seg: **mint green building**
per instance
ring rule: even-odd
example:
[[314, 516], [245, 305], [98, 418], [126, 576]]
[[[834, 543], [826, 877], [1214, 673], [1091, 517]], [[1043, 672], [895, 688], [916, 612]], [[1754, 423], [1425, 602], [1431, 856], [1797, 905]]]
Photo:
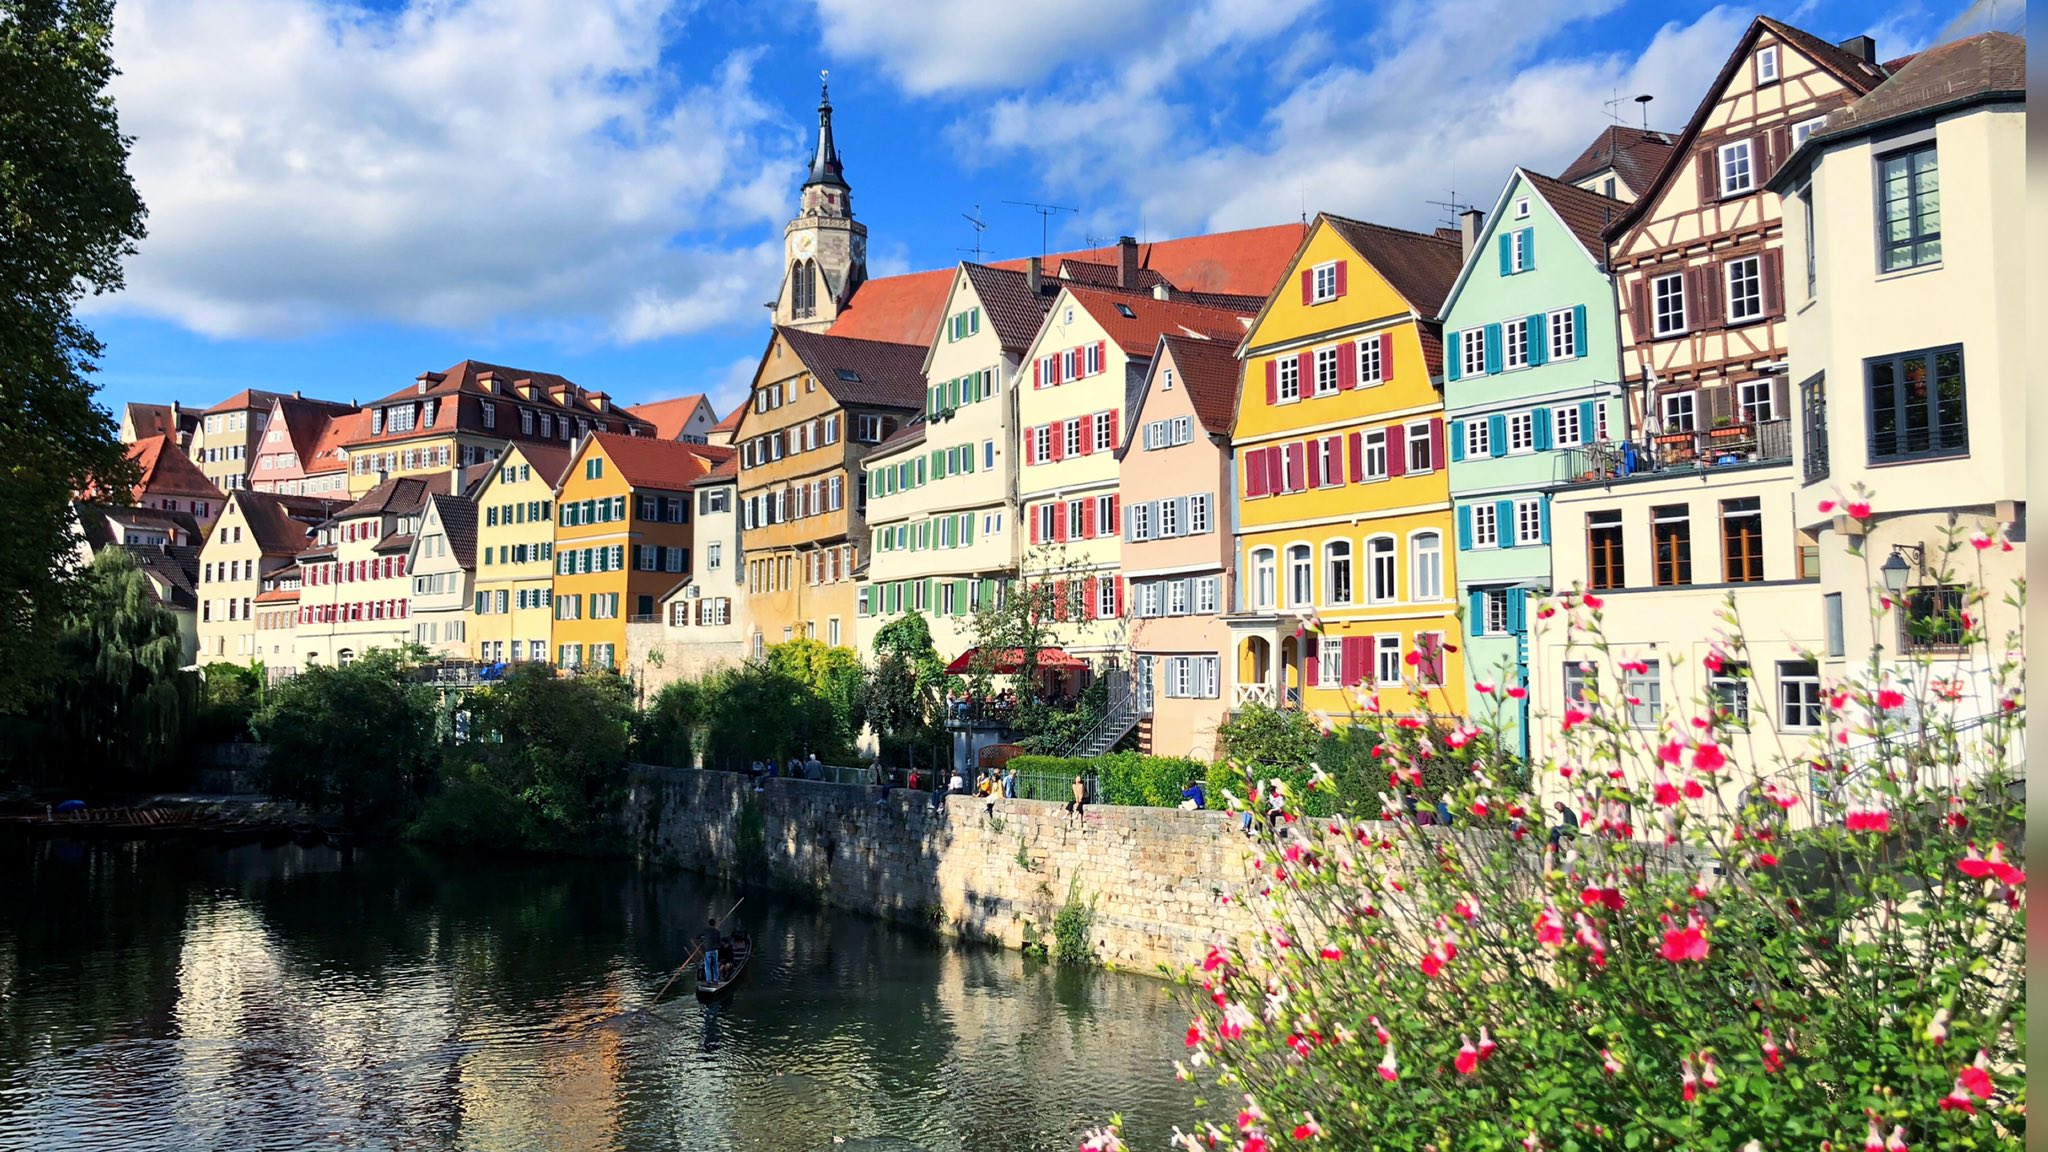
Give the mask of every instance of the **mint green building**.
[[[1618, 316], [1601, 233], [1624, 208], [1621, 202], [1518, 168], [1511, 175], [1490, 215], [1466, 214], [1467, 260], [1442, 309], [1450, 491], [1455, 510], [1458, 584], [1467, 615], [1467, 676], [1500, 684], [1526, 683], [1528, 602], [1552, 588], [1548, 490], [1572, 478], [1566, 474], [1586, 456], [1577, 449], [1625, 436]], [[1511, 715], [1509, 742], [1527, 753], [1527, 717]]]

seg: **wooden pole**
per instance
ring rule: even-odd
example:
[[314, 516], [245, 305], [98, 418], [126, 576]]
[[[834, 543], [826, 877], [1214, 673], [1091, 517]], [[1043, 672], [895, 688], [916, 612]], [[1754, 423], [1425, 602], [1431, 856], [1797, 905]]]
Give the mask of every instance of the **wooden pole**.
[[[659, 1003], [682, 973], [688, 970], [699, 955], [702, 945], [701, 941], [692, 950], [682, 965], [677, 968], [655, 997], [650, 1007]], [[745, 897], [742, 897], [723, 915], [713, 922], [714, 927], [731, 916], [744, 901]]]

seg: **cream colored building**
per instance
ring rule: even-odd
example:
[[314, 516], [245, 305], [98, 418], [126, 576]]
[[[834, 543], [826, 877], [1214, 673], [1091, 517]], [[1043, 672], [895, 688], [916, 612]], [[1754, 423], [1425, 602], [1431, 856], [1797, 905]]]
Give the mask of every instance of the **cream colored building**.
[[737, 507], [738, 459], [727, 458], [694, 483], [696, 570], [663, 597], [659, 622], [627, 624], [628, 665], [640, 669], [642, 690], [651, 694], [672, 680], [702, 676], [716, 667], [746, 659], [746, 640], [752, 633], [744, 586], [745, 564]]
[[257, 635], [257, 616], [266, 581], [295, 564], [311, 530], [344, 506], [344, 502], [271, 494], [239, 489], [230, 492], [201, 550], [197, 624], [198, 662], [248, 664], [277, 654], [266, 652]]
[[471, 648], [467, 633], [477, 549], [476, 505], [462, 496], [438, 494], [430, 497], [423, 511], [418, 532], [407, 555], [406, 569], [412, 584], [410, 611], [414, 641], [438, 658], [458, 659], [470, 656]]
[[216, 487], [226, 492], [248, 487], [248, 478], [273, 409], [279, 398], [278, 394], [256, 390], [245, 390], [205, 410], [189, 445], [190, 458]]
[[298, 558], [301, 577], [298, 624], [295, 630], [297, 667], [346, 664], [374, 649], [395, 649], [414, 639], [409, 610], [413, 590], [406, 563], [430, 497], [461, 487], [453, 471], [421, 476], [398, 477], [384, 481], [320, 526]]
[[[2023, 539], [2029, 377], [2026, 247], [2015, 239], [2026, 213], [2025, 44], [2013, 35], [1986, 33], [1929, 49], [1913, 58], [1890, 80], [1826, 121], [1773, 184], [1788, 198], [1787, 279], [1792, 377], [1800, 393], [1798, 521], [1818, 542], [1824, 630], [1823, 673], [1832, 679], [1867, 671], [1873, 660], [1911, 682], [1921, 675], [1896, 661], [1902, 650], [1936, 657], [1930, 678], [1956, 682], [1963, 698], [1940, 706], [1964, 720], [1994, 710], [1996, 693], [1982, 660], [1961, 660], [1952, 615], [1966, 582], [1985, 588], [1988, 602], [1974, 607], [1998, 651], [2020, 614], [2002, 601], [2023, 571], [2025, 548], [1971, 547], [1970, 534]], [[1860, 524], [1839, 509], [1861, 486], [1873, 512]], [[1887, 608], [1883, 568], [1890, 564], [1902, 589]]]

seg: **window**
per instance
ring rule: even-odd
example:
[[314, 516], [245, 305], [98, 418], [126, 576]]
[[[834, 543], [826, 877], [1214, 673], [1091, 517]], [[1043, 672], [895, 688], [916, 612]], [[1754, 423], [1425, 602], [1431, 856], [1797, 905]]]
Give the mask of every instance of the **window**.
[[1519, 318], [1504, 322], [1501, 326], [1503, 334], [1502, 358], [1504, 369], [1515, 369], [1527, 367], [1532, 359], [1527, 318]]
[[[1106, 537], [1115, 537], [1119, 531], [1117, 520], [1117, 497], [1113, 495], [1100, 495], [1095, 498], [1095, 525], [1097, 534]], [[971, 529], [971, 514], [968, 519]]]
[[1288, 356], [1277, 360], [1277, 395], [1279, 400], [1283, 402], [1299, 399], [1301, 394], [1301, 385], [1298, 357]]
[[1289, 605], [1293, 607], [1312, 607], [1313, 599], [1311, 549], [1307, 544], [1289, 546], [1287, 554], [1288, 569]]
[[1810, 483], [1825, 479], [1829, 474], [1828, 435], [1824, 373], [1819, 373], [1800, 384], [1800, 406], [1804, 454], [1803, 469], [1805, 482]]
[[1410, 600], [1418, 602], [1442, 599], [1444, 592], [1442, 539], [1439, 533], [1432, 531], [1414, 533], [1410, 539], [1410, 553], [1411, 573]]
[[1166, 611], [1168, 615], [1187, 615], [1189, 600], [1189, 582], [1185, 580], [1165, 581]]
[[1162, 595], [1161, 583], [1154, 581], [1149, 581], [1139, 585], [1138, 606], [1138, 615], [1147, 618], [1159, 617], [1162, 613], [1161, 602]]
[[1408, 424], [1405, 429], [1404, 441], [1406, 456], [1406, 471], [1411, 474], [1433, 472], [1435, 465], [1432, 443], [1432, 426], [1429, 421]]
[[1818, 116], [1798, 123], [1793, 126], [1791, 132], [1791, 145], [1794, 150], [1800, 147], [1809, 138], [1824, 125], [1827, 116]]
[[1785, 730], [1812, 731], [1820, 729], [1823, 721], [1821, 683], [1816, 663], [1809, 661], [1788, 661], [1777, 664], [1780, 727]]
[[1575, 703], [1589, 698], [1589, 693], [1596, 687], [1590, 665], [1582, 661], [1569, 661], [1564, 665], [1562, 681], [1564, 702]]
[[1881, 271], [1890, 272], [1937, 263], [1941, 258], [1941, 237], [1938, 170], [1935, 145], [1931, 143], [1880, 158], [1878, 175], [1881, 206], [1880, 231]]
[[1755, 57], [1756, 67], [1756, 80], [1758, 84], [1767, 84], [1776, 82], [1779, 78], [1778, 63], [1778, 48], [1774, 46], [1766, 46], [1759, 49]]
[[1153, 538], [1153, 514], [1157, 505], [1152, 502], [1141, 502], [1131, 506], [1128, 519], [1129, 533], [1133, 541], [1146, 541]]
[[1375, 536], [1366, 540], [1366, 565], [1367, 601], [1373, 603], [1393, 602], [1397, 598], [1396, 575], [1397, 564], [1395, 539], [1390, 536]]
[[1682, 586], [1691, 584], [1689, 513], [1686, 505], [1655, 506], [1651, 510], [1654, 553], [1654, 583], [1659, 586]]
[[1741, 423], [1753, 424], [1776, 419], [1774, 396], [1774, 381], [1771, 377], [1741, 382], [1737, 386], [1738, 418]]
[[1500, 542], [1497, 505], [1489, 500], [1470, 505], [1471, 530], [1471, 541], [1474, 548], [1489, 548], [1498, 547]]
[[1528, 253], [1532, 229], [1519, 229], [1507, 234], [1509, 253], [1509, 269], [1512, 274], [1529, 270]]
[[1353, 598], [1352, 577], [1352, 548], [1349, 541], [1340, 540], [1327, 543], [1324, 547], [1326, 602], [1335, 605], [1351, 604]]
[[881, 416], [864, 414], [854, 416], [855, 440], [864, 443], [878, 443], [883, 437], [883, 420]]
[[1963, 353], [1961, 345], [1865, 360], [1869, 416], [1869, 450], [1871, 462], [1919, 457], [1966, 455], [1968, 450]]
[[1624, 536], [1621, 511], [1594, 511], [1588, 514], [1589, 567], [1588, 584], [1594, 590], [1618, 589], [1624, 587]]
[[1514, 541], [1517, 546], [1543, 543], [1543, 509], [1541, 497], [1517, 499], [1513, 504], [1514, 520]]
[[1721, 501], [1724, 578], [1728, 583], [1758, 582], [1764, 579], [1762, 516], [1759, 497], [1748, 497]]
[[1200, 577], [1194, 581], [1194, 612], [1201, 614], [1213, 614], [1218, 610], [1220, 578], [1216, 576]]
[[1547, 326], [1549, 342], [1548, 359], [1553, 360], [1565, 360], [1575, 358], [1577, 354], [1577, 341], [1578, 337], [1576, 313], [1574, 309], [1562, 309], [1548, 313]]
[[1508, 451], [1515, 454], [1526, 453], [1534, 450], [1535, 441], [1533, 412], [1521, 412], [1508, 415], [1506, 421]]
[[1389, 473], [1387, 438], [1385, 429], [1374, 429], [1364, 433], [1362, 439], [1362, 452], [1361, 475], [1364, 480], [1385, 479]]
[[1682, 274], [1675, 273], [1654, 278], [1651, 283], [1654, 312], [1654, 334], [1659, 337], [1683, 333], [1686, 328], [1686, 309]]
[[1096, 583], [1097, 602], [1094, 608], [1098, 619], [1113, 619], [1119, 616], [1117, 580], [1113, 578], [1103, 578]]
[[1514, 200], [1513, 213], [1513, 219], [1520, 220], [1529, 218], [1530, 212], [1530, 201], [1528, 197], [1522, 197]]
[[1720, 671], [1710, 674], [1708, 687], [1710, 699], [1717, 714], [1744, 728], [1748, 727], [1750, 716], [1749, 668], [1746, 663], [1723, 663]]
[[1357, 343], [1358, 383], [1360, 387], [1375, 385], [1384, 382], [1384, 367], [1382, 355], [1381, 342], [1378, 338], [1368, 338]]
[[1197, 535], [1208, 533], [1212, 528], [1210, 511], [1211, 507], [1211, 496], [1207, 493], [1198, 493], [1189, 497], [1188, 534]]
[[1727, 319], [1729, 323], [1739, 323], [1761, 318], [1764, 312], [1761, 256], [1748, 256], [1727, 261], [1724, 266], [1726, 283]]
[[1334, 395], [1338, 390], [1338, 356], [1336, 347], [1316, 349], [1313, 354], [1314, 388], [1314, 395], [1320, 396]]
[[1373, 678], [1376, 683], [1390, 685], [1398, 684], [1401, 679], [1403, 654], [1400, 637], [1396, 635], [1378, 635], [1373, 638], [1374, 656]]
[[1509, 589], [1489, 589], [1478, 592], [1480, 613], [1480, 618], [1474, 622], [1478, 632], [1485, 635], [1504, 635], [1508, 633], [1508, 600], [1511, 593]]
[[1114, 447], [1111, 413], [1096, 413], [1092, 418], [1093, 428], [1093, 450], [1099, 452], [1111, 451]]
[[1168, 498], [1158, 502], [1158, 534], [1161, 539], [1174, 537], [1181, 534], [1178, 513], [1178, 501]]
[[1660, 398], [1660, 407], [1663, 431], [1667, 433], [1695, 431], [1696, 397], [1693, 391], [1664, 393]]
[[1317, 638], [1314, 646], [1318, 664], [1318, 682], [1324, 686], [1340, 686], [1346, 683], [1343, 655], [1344, 644], [1338, 637], [1322, 636]]
[[1276, 556], [1272, 549], [1257, 549], [1252, 554], [1252, 566], [1253, 574], [1251, 607], [1257, 609], [1270, 609], [1276, 606]]
[[1471, 328], [1458, 332], [1458, 343], [1462, 364], [1462, 375], [1467, 376], [1480, 376], [1486, 373], [1486, 341], [1484, 328]]
[[1627, 716], [1631, 725], [1640, 728], [1654, 728], [1661, 713], [1661, 689], [1660, 662], [1653, 660], [1642, 662], [1645, 670], [1627, 672], [1623, 687], [1627, 698]]
[[1553, 431], [1553, 444], [1557, 447], [1572, 447], [1582, 443], [1584, 434], [1580, 406], [1569, 404], [1552, 409]]
[[1720, 195], [1726, 197], [1749, 192], [1754, 189], [1754, 174], [1751, 155], [1752, 141], [1744, 139], [1721, 146], [1718, 151], [1718, 168]]
[[1961, 618], [1965, 605], [1963, 588], [1955, 584], [1908, 589], [1898, 614], [1900, 622], [1899, 648], [1904, 651], [1925, 651], [1960, 648], [1964, 643], [1966, 631]]
[[1338, 277], [1336, 262], [1331, 262], [1315, 266], [1312, 272], [1312, 303], [1320, 303], [1335, 299], [1338, 295], [1337, 288]]
[[1478, 418], [1465, 421], [1465, 435], [1466, 439], [1465, 456], [1469, 459], [1490, 457], [1491, 452], [1490, 421], [1484, 418]]
[[1049, 425], [1042, 425], [1032, 430], [1032, 463], [1043, 463], [1050, 460], [1052, 448], [1051, 429]]
[[1063, 452], [1066, 457], [1076, 457], [1081, 454], [1082, 436], [1081, 419], [1072, 419], [1064, 422], [1063, 427]]

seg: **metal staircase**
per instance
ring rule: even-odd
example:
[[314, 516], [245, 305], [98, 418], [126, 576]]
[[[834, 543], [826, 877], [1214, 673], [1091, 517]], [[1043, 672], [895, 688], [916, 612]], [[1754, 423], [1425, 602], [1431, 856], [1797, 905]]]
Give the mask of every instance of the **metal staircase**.
[[1065, 757], [1093, 758], [1107, 753], [1149, 713], [1149, 695], [1137, 681], [1127, 673], [1114, 673], [1109, 687], [1107, 704], [1103, 717], [1076, 742], [1059, 754]]

